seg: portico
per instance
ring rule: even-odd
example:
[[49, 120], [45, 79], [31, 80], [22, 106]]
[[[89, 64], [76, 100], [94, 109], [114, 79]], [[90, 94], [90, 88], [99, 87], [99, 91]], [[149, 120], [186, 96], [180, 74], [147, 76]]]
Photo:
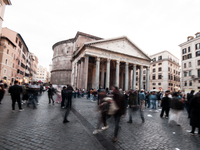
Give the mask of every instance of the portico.
[[75, 88], [79, 88], [89, 90], [87, 89], [94, 88], [99, 89], [101, 85], [101, 87], [110, 89], [112, 85], [113, 86], [117, 86], [122, 89], [126, 91], [130, 89], [136, 89], [136, 70], [138, 69], [140, 70], [139, 87], [138, 91], [143, 88], [143, 68], [147, 68], [146, 78], [147, 84], [146, 82], [145, 90], [149, 90], [149, 74], [150, 58], [132, 42], [126, 37], [121, 37], [117, 38], [105, 40], [100, 40], [86, 43], [75, 52], [72, 57], [72, 81], [71, 85]]

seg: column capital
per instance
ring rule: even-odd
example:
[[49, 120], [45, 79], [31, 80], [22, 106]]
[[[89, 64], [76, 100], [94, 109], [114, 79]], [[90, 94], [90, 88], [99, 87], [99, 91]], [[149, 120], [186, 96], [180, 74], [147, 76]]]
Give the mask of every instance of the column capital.
[[107, 58], [107, 62], [110, 62], [110, 58]]
[[116, 60], [116, 63], [119, 64], [120, 62], [120, 60]]
[[129, 65], [129, 62], [124, 63], [127, 65]]
[[100, 61], [100, 57], [98, 57], [97, 56], [96, 61]]

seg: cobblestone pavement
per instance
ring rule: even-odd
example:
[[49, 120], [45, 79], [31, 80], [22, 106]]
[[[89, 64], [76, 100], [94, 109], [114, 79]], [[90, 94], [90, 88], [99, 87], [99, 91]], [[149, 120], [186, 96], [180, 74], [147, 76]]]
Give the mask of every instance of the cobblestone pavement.
[[[180, 127], [173, 123], [168, 125], [167, 119], [161, 119], [159, 116], [160, 113], [153, 113], [146, 109], [144, 112], [145, 118], [145, 122], [143, 124], [138, 114], [133, 115], [133, 124], [127, 124], [128, 116], [122, 117], [120, 124], [121, 127], [119, 131], [118, 140], [115, 144], [112, 141], [114, 130], [114, 121], [112, 117], [108, 120], [109, 128], [95, 135], [92, 134], [97, 122], [97, 118], [99, 114], [96, 110], [96, 103], [90, 101], [85, 98], [81, 98], [73, 99], [72, 104], [73, 108], [69, 116], [69, 123], [65, 124], [62, 123], [64, 114], [66, 110], [60, 108], [60, 104], [48, 105], [48, 101], [46, 93], [39, 97], [39, 104], [37, 109], [28, 108], [25, 104], [22, 108], [26, 109], [22, 112], [18, 112], [18, 108], [17, 104], [14, 114], [11, 110], [11, 103], [10, 96], [6, 94], [0, 106], [0, 150], [7, 149], [13, 150], [14, 149], [53, 149], [57, 150], [62, 149], [90, 150], [117, 149], [121, 150], [122, 149], [127, 150], [131, 149], [136, 150], [186, 150], [198, 150], [200, 147], [200, 138], [198, 135], [192, 136], [186, 130], [190, 130], [189, 121], [185, 111], [184, 114], [184, 118], [183, 125]], [[57, 99], [55, 95], [53, 99]]]

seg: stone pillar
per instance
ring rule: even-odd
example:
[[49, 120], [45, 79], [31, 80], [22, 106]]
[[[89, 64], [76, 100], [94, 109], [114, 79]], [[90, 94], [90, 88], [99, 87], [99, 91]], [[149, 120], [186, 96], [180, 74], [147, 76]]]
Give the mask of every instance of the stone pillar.
[[124, 82], [123, 75], [123, 68], [121, 68], [120, 77], [121, 75], [121, 79], [120, 86], [121, 86], [120, 89], [121, 87], [123, 91], [123, 80]]
[[129, 75], [129, 70], [128, 72], [129, 68], [129, 64], [130, 63], [126, 62], [125, 67], [125, 91], [129, 90], [128, 89], [128, 83], [129, 79], [128, 77]]
[[80, 62], [78, 62], [78, 66], [77, 79], [77, 88], [80, 88]]
[[77, 63], [75, 61], [74, 66], [74, 88], [76, 88], [77, 84]]
[[105, 62], [102, 63], [101, 76], [101, 87], [104, 88], [104, 80], [105, 66]]
[[85, 91], [87, 90], [88, 80], [88, 70], [89, 60], [89, 56], [87, 55], [85, 55], [84, 66], [84, 73], [83, 84], [84, 86], [82, 87], [86, 90]]
[[99, 89], [99, 78], [100, 64], [100, 59], [101, 58], [97, 57], [96, 62], [96, 67], [95, 80], [95, 88], [98, 89]]
[[119, 86], [119, 65], [120, 61], [118, 59], [116, 62], [116, 79], [115, 77], [116, 81], [115, 79], [115, 84], [118, 88]]
[[150, 90], [149, 87], [150, 82], [149, 84], [150, 72], [150, 67], [148, 65], [146, 75], [146, 90], [149, 91]]
[[82, 57], [81, 61], [80, 72], [80, 88], [83, 89], [83, 75], [84, 65], [84, 61]]
[[109, 89], [110, 87], [109, 88], [110, 84], [110, 59], [107, 59], [107, 63], [106, 74], [106, 87], [104, 87]]
[[141, 64], [140, 69], [140, 73], [139, 86], [139, 90], [143, 89], [143, 66]]
[[136, 90], [136, 66], [137, 65], [133, 64], [133, 72], [132, 79], [133, 77], [132, 82], [132, 89], [135, 90]]

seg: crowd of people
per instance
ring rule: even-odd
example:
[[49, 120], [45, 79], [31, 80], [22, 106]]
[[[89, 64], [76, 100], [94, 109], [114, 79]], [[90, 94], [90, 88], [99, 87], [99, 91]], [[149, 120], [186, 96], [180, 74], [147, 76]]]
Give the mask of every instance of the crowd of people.
[[[200, 136], [200, 92], [198, 92], [194, 95], [195, 91], [193, 90], [186, 95], [180, 92], [172, 92], [168, 91], [162, 92], [153, 91], [145, 92], [142, 88], [140, 91], [136, 90], [123, 91], [117, 87], [113, 86], [111, 90], [100, 87], [99, 89], [91, 89], [87, 91], [79, 89], [74, 90], [70, 85], [64, 86], [59, 86], [53, 87], [51, 83], [47, 88], [48, 97], [49, 105], [54, 105], [54, 95], [57, 95], [56, 103], [60, 103], [61, 108], [66, 108], [67, 109], [62, 123], [67, 123], [70, 121], [67, 119], [72, 106], [72, 97], [76, 98], [80, 98], [85, 97], [92, 102], [97, 102], [97, 107], [100, 112], [100, 116], [98, 120], [97, 126], [93, 133], [93, 134], [97, 134], [99, 131], [108, 129], [107, 119], [113, 116], [115, 121], [115, 125], [113, 142], [116, 142], [119, 128], [119, 124], [121, 116], [125, 115], [128, 109], [128, 118], [127, 123], [133, 123], [132, 119], [134, 114], [138, 111], [140, 115], [142, 123], [146, 122], [145, 121], [144, 114], [144, 110], [155, 112], [159, 112], [158, 107], [162, 108], [160, 115], [161, 118], [165, 117], [170, 124], [174, 120], [178, 126], [181, 126], [183, 115], [184, 107], [188, 114], [188, 118], [190, 118], [190, 124], [192, 128], [190, 133], [193, 135], [195, 134], [195, 129], [198, 128], [198, 133]], [[19, 111], [24, 111], [21, 104], [27, 102], [27, 107], [33, 106], [33, 108], [37, 108], [38, 103], [39, 104], [37, 96], [43, 93], [44, 89], [43, 85], [35, 82], [23, 85], [18, 85], [18, 81], [15, 81], [13, 86], [8, 87], [8, 93], [10, 93], [12, 102], [12, 111], [15, 112], [15, 104], [18, 103]], [[1, 80], [0, 85], [0, 105], [4, 96], [7, 87]], [[100, 129], [101, 122], [104, 126]], [[21, 100], [21, 94], [23, 95]]]

